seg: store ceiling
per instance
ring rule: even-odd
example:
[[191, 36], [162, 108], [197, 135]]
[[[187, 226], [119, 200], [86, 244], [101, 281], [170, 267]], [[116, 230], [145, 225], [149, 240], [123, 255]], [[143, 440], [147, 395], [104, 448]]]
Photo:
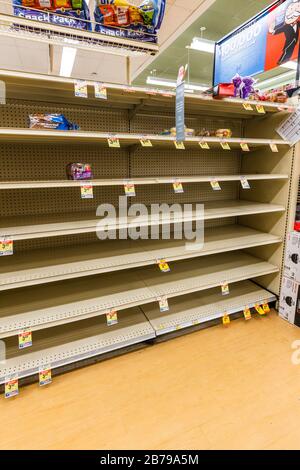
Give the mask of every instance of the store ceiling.
[[[166, 14], [159, 38], [160, 52], [157, 57], [144, 56], [132, 59], [131, 64], [131, 76], [134, 84], [145, 85], [147, 77], [154, 68], [157, 77], [175, 80], [179, 66], [188, 62], [188, 52], [185, 46], [190, 44], [193, 38], [200, 35], [200, 27], [204, 25], [207, 29], [204, 34], [205, 38], [215, 40], [219, 39], [271, 3], [271, 0], [202, 0], [167, 0], [167, 7]], [[62, 47], [55, 45], [51, 55], [48, 44], [31, 41], [0, 36], [0, 68], [28, 72], [59, 75], [62, 52]], [[72, 76], [78, 78], [96, 80], [115, 83], [126, 83], [126, 57], [114, 56], [87, 50], [77, 50]], [[195, 83], [211, 84], [213, 57], [209, 54], [196, 51], [190, 51], [190, 82]], [[0, 11], [3, 11], [2, 6], [4, 0], [0, 0]], [[279, 71], [271, 71], [268, 75], [274, 75]], [[139, 4], [141, 0], [130, 0]], [[94, 0], [90, 0], [91, 6]], [[287, 72], [283, 68], [282, 73]]]

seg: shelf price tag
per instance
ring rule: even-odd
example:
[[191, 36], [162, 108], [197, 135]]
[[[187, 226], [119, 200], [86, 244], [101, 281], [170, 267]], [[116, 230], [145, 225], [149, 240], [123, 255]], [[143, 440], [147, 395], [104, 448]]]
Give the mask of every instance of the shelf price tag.
[[74, 86], [75, 96], [77, 97], [84, 98], [88, 98], [88, 93], [87, 82], [83, 80], [77, 80], [76, 82], [75, 80]]
[[171, 271], [171, 270], [166, 260], [165, 259], [161, 259], [156, 261], [158, 262], [157, 263], [161, 272], [167, 273]]
[[162, 297], [158, 299], [160, 311], [162, 313], [169, 311], [169, 307], [168, 300], [166, 297]]
[[184, 193], [184, 191], [183, 186], [181, 182], [176, 180], [176, 181], [173, 182], [173, 186], [175, 194], [180, 194]]
[[227, 282], [223, 282], [221, 285], [221, 287], [222, 295], [225, 296], [230, 294], [229, 284]]
[[49, 384], [52, 383], [52, 375], [51, 366], [49, 365], [45, 366], [44, 366], [39, 369], [39, 384], [40, 386], [44, 386]]
[[0, 238], [0, 256], [6, 256], [13, 255], [13, 240], [9, 238]]
[[199, 142], [199, 144], [201, 148], [201, 149], [208, 150], [210, 149], [210, 147], [208, 143], [208, 142], [201, 141], [203, 142]]
[[180, 142], [174, 141], [174, 142], [176, 149], [181, 150], [185, 150], [185, 147], [184, 142]]
[[270, 147], [272, 151], [272, 152], [277, 153], [279, 152], [278, 146], [276, 144], [272, 143], [270, 143]]
[[216, 180], [212, 180], [210, 183], [213, 190], [216, 191], [221, 191], [222, 188], [221, 187], [218, 181]]
[[220, 144], [223, 150], [231, 150], [231, 148], [228, 142], [221, 142]]
[[246, 177], [242, 177], [241, 180], [241, 184], [243, 189], [251, 189], [249, 182]]
[[95, 98], [100, 99], [107, 100], [107, 89], [102, 83], [96, 82], [94, 85]]
[[257, 304], [255, 305], [255, 309], [259, 315], [264, 316], [266, 313], [262, 307], [261, 305]]
[[135, 187], [134, 183], [130, 182], [125, 182], [124, 185], [125, 195], [128, 197], [134, 197], [136, 196]]
[[247, 111], [253, 111], [253, 108], [251, 104], [249, 103], [243, 103], [243, 108]]
[[30, 330], [24, 330], [20, 332], [19, 331], [18, 337], [19, 349], [24, 349], [32, 346], [32, 331]]
[[150, 139], [146, 137], [142, 137], [140, 140], [140, 142], [143, 148], [144, 147], [151, 147], [153, 146], [151, 141]]
[[268, 302], [266, 302], [262, 305], [263, 311], [264, 309], [265, 314], [267, 314], [271, 312]]
[[118, 138], [114, 136], [111, 136], [107, 139], [109, 147], [112, 148], [120, 148], [120, 142]]
[[222, 321], [224, 326], [228, 326], [231, 322], [229, 314], [226, 312], [223, 316]]
[[244, 142], [242, 142], [240, 143], [241, 149], [245, 152], [250, 152], [250, 149], [248, 143]]
[[265, 109], [263, 105], [256, 105], [256, 109], [259, 114], [266, 114], [266, 113]]
[[112, 310], [106, 314], [107, 326], [111, 326], [117, 324], [118, 322], [118, 317], [117, 312], [116, 310]]
[[5, 379], [5, 398], [10, 398], [18, 395], [19, 393], [19, 387], [18, 380], [18, 376], [16, 376], [9, 378]]
[[81, 198], [84, 199], [93, 199], [94, 195], [93, 194], [93, 186], [90, 184], [82, 184], [80, 190], [81, 188]]
[[248, 321], [252, 319], [251, 311], [249, 307], [247, 306], [244, 310], [244, 312], [243, 310], [245, 320]]

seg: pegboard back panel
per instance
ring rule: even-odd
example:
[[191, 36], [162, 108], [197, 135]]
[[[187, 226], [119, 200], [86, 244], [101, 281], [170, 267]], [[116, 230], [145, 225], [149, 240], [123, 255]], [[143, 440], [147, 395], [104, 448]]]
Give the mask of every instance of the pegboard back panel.
[[23, 144], [17, 143], [5, 143], [0, 145], [1, 158], [0, 177], [1, 181], [12, 181], [25, 180], [29, 181], [44, 180], [67, 180], [66, 169], [67, 164], [79, 162], [91, 164], [94, 178], [96, 179], [111, 178], [129, 178], [129, 153], [127, 149], [114, 149], [108, 148], [94, 144], [47, 144], [27, 143]]
[[64, 114], [68, 120], [77, 124], [81, 130], [89, 131], [116, 132], [129, 132], [128, 110], [114, 110], [100, 107], [86, 107], [84, 104], [76, 106], [73, 105], [38, 102], [33, 101], [21, 102], [17, 100], [8, 100], [6, 105], [0, 106], [0, 127], [29, 128], [29, 115], [37, 113], [55, 113]]
[[[31, 240], [23, 240], [14, 242], [14, 253], [18, 253], [26, 251], [31, 251], [37, 249], [50, 249], [60, 247], [74, 246], [78, 246], [79, 249], [84, 251], [84, 246], [88, 244], [97, 242], [102, 243], [102, 241], [98, 239], [96, 233], [83, 233], [85, 234], [70, 235], [66, 236], [43, 238]], [[204, 225], [205, 229], [223, 226], [231, 225], [236, 223], [236, 218], [226, 218], [222, 219], [211, 220], [205, 221]]]
[[[163, 115], [159, 114], [137, 114], [130, 122], [130, 132], [135, 133], [149, 133], [160, 134], [163, 130], [175, 127], [175, 108], [174, 113], [170, 114], [167, 113]], [[234, 137], [239, 137], [243, 135], [243, 131], [242, 120], [229, 118], [229, 119], [216, 118], [202, 115], [194, 117], [186, 116], [185, 123], [188, 128], [195, 129], [196, 133], [198, 133], [204, 128], [210, 131], [214, 131], [218, 129], [231, 129]]]
[[240, 162], [241, 156], [240, 152], [211, 149], [208, 151], [203, 150], [186, 149], [185, 151], [173, 149], [159, 149], [154, 147], [147, 149], [146, 154], [144, 149], [138, 147], [131, 153], [130, 168], [132, 177], [150, 176], [200, 176], [223, 175], [235, 175], [239, 173]]

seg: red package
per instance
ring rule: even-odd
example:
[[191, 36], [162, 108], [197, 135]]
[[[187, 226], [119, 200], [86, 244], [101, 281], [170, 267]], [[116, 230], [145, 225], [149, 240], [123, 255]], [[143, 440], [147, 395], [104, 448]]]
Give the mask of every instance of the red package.
[[111, 5], [100, 5], [99, 7], [100, 11], [103, 16], [103, 24], [106, 26], [118, 26], [117, 20], [116, 19], [115, 10], [113, 6]]
[[220, 84], [214, 88], [214, 92], [213, 94], [214, 98], [223, 98], [234, 97], [235, 95], [235, 88], [233, 83], [223, 83], [221, 84]]

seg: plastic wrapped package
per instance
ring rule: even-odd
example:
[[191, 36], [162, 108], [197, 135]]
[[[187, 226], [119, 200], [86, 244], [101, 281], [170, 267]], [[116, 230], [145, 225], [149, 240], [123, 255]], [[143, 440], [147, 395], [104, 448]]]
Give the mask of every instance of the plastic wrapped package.
[[84, 30], [91, 30], [91, 25], [88, 21], [90, 20], [89, 8], [84, 0], [12, 0], [13, 5], [14, 15], [17, 16], [43, 22], [49, 22], [61, 26], [66, 26]]
[[91, 165], [86, 163], [70, 163], [69, 165], [68, 163], [66, 170], [68, 179], [73, 180], [89, 180], [93, 178], [92, 170], [91, 169]]
[[157, 33], [161, 26], [165, 11], [165, 0], [145, 0], [139, 5], [135, 5], [125, 0], [95, 0], [96, 3], [94, 15], [96, 24], [95, 31], [108, 35], [121, 38], [136, 39], [146, 42], [157, 42]]
[[34, 114], [29, 116], [29, 125], [30, 129], [45, 129], [50, 130], [48, 129], [59, 130], [77, 130], [80, 128], [75, 124], [70, 122], [66, 119], [64, 115], [60, 114]]

